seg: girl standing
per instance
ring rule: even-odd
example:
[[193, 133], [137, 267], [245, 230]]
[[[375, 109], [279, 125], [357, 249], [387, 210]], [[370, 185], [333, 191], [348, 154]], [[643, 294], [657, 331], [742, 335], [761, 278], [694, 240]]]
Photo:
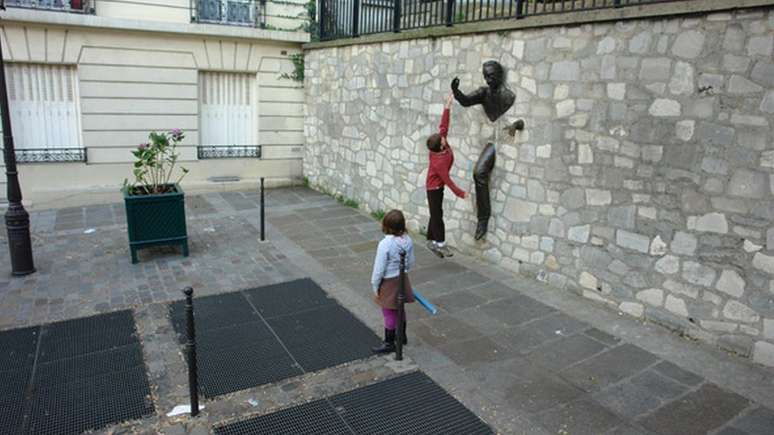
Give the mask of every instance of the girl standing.
[[[385, 214], [382, 223], [382, 230], [385, 235], [378, 246], [373, 268], [371, 283], [375, 302], [381, 307], [384, 319], [384, 340], [383, 344], [371, 350], [375, 353], [389, 353], [395, 351], [396, 330], [398, 321], [399, 313], [398, 295], [400, 290], [400, 253], [405, 252], [405, 303], [414, 302], [414, 297], [407, 273], [415, 265], [415, 259], [412, 240], [406, 232], [404, 214], [399, 210], [392, 210]], [[405, 318], [400, 326], [404, 344], [406, 344], [405, 325]]]

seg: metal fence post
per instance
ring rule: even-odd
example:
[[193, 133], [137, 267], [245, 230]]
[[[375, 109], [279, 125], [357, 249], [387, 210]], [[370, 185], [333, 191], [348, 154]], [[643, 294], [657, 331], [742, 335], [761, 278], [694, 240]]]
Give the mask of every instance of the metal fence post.
[[446, 21], [446, 26], [450, 27], [453, 26], [454, 20], [454, 18], [455, 0], [447, 0]]
[[353, 0], [352, 33], [352, 37], [359, 37], [359, 29], [360, 7], [360, 0]]
[[523, 18], [524, 8], [524, 0], [515, 0], [516, 2], [516, 19]]
[[394, 0], [393, 19], [393, 32], [398, 34], [401, 30], [401, 15], [402, 13], [401, 8], [401, 4], [402, 0]]
[[614, 7], [621, 7], [622, 5], [621, 0], [615, 0], [613, 1]]
[[405, 322], [405, 291], [406, 293], [405, 284], [405, 262], [406, 252], [401, 250], [400, 255], [400, 263], [398, 303], [398, 321], [396, 327], [396, 337], [395, 341], [396, 347], [396, 353], [395, 360], [399, 361], [403, 361], [403, 344], [405, 331], [402, 326]]
[[265, 205], [264, 192], [264, 177], [261, 177], [260, 182], [260, 225], [261, 241], [265, 241], [265, 226], [264, 222], [265, 218], [265, 208], [264, 203]]
[[187, 342], [186, 346], [187, 350], [187, 356], [189, 380], [189, 389], [191, 412], [192, 417], [197, 416], [199, 412], [198, 393], [198, 379], [195, 334], [194, 318], [192, 297], [194, 290], [190, 287], [186, 287], [183, 291], [186, 297], [185, 308], [186, 320]]
[[326, 0], [319, 0], [319, 6], [318, 17], [315, 17], [318, 21], [319, 38], [322, 40], [324, 39], [326, 35], [325, 31], [325, 27], [326, 13], [325, 12], [327, 7]]

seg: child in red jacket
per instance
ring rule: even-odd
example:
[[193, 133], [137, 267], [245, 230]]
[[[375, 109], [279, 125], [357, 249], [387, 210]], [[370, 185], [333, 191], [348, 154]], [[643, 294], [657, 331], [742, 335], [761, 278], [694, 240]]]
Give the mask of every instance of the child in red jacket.
[[427, 139], [427, 147], [429, 151], [429, 166], [427, 174], [426, 185], [428, 204], [430, 211], [430, 218], [427, 230], [427, 247], [442, 259], [445, 255], [450, 258], [453, 254], [445, 244], [445, 229], [443, 219], [443, 211], [442, 207], [443, 201], [444, 185], [448, 186], [457, 197], [464, 199], [467, 194], [458, 187], [450, 177], [449, 173], [454, 161], [454, 154], [447, 141], [447, 136], [449, 128], [450, 108], [454, 100], [451, 93], [447, 99], [439, 128], [439, 132], [432, 135]]

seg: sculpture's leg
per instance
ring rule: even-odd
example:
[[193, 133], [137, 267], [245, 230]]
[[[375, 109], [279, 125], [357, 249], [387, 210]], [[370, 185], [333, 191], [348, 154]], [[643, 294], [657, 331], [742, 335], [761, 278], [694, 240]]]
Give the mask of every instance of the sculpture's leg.
[[480, 155], [476, 164], [474, 172], [474, 177], [476, 193], [477, 212], [478, 223], [474, 239], [479, 240], [486, 235], [488, 228], [488, 221], [491, 215], [490, 191], [489, 184], [490, 176], [495, 163], [496, 152], [495, 145], [489, 141], [485, 146]]

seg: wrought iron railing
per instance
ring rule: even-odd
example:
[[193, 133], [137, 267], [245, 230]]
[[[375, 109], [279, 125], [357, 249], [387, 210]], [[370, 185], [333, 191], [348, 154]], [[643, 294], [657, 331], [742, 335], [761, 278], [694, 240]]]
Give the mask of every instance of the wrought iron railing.
[[616, 8], [654, 3], [670, 2], [675, 0], [320, 0], [320, 32], [321, 40], [329, 40], [354, 37], [362, 35], [400, 31], [437, 26], [451, 26], [458, 24], [491, 20], [518, 19], [532, 16], [599, 9]]
[[233, 145], [227, 145], [225, 146], [198, 146], [197, 151], [198, 159], [212, 159], [235, 158], [256, 158], [260, 159], [262, 156], [262, 147], [259, 145], [241, 146]]
[[51, 163], [74, 162], [87, 162], [87, 152], [86, 148], [28, 148], [18, 149], [14, 150], [17, 163]]
[[203, 23], [233, 25], [251, 27], [266, 27], [266, 0], [191, 0], [191, 21]]
[[51, 10], [76, 13], [95, 14], [94, 4], [94, 0], [5, 0], [5, 6], [10, 7]]

